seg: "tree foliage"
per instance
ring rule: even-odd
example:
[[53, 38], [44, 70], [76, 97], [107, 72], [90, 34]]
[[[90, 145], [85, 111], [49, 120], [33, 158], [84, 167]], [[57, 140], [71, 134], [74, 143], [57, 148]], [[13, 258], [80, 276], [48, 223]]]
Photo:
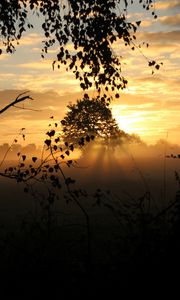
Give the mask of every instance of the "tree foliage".
[[[66, 65], [67, 70], [72, 69], [76, 79], [80, 79], [80, 85], [83, 90], [87, 89], [94, 84], [97, 90], [101, 91], [101, 85], [105, 86], [106, 90], [118, 91], [126, 87], [127, 81], [121, 74], [121, 58], [116, 56], [112, 47], [116, 41], [121, 40], [127, 46], [129, 46], [133, 51], [135, 47], [136, 33], [142, 21], [129, 22], [127, 16], [128, 7], [135, 1], [121, 0], [69, 0], [65, 1], [55, 0], [23, 0], [15, 1], [3, 0], [0, 4], [0, 36], [6, 51], [12, 54], [15, 50], [16, 45], [21, 40], [23, 33], [34, 26], [29, 20], [32, 14], [39, 16], [44, 36], [42, 51], [42, 58], [47, 53], [49, 48], [58, 43], [58, 50], [55, 59], [53, 63], [53, 67], [57, 66], [59, 69], [61, 65]], [[154, 4], [154, 0], [140, 0], [136, 2], [146, 10], [151, 10], [152, 15], [156, 18]], [[147, 61], [151, 67], [159, 68], [158, 64]], [[2, 49], [0, 49], [0, 54], [2, 53]]]
[[70, 104], [67, 106], [69, 110], [68, 111], [61, 123], [63, 127], [63, 131], [65, 140], [78, 140], [82, 137], [87, 135], [91, 136], [95, 136], [107, 139], [112, 137], [117, 137], [119, 134], [119, 129], [117, 124], [115, 120], [112, 116], [111, 110], [109, 108], [106, 104], [105, 99], [103, 102], [102, 98], [97, 97], [97, 98], [90, 99], [86, 93], [83, 99], [76, 102], [76, 104]]
[[140, 139], [134, 135], [130, 135], [121, 130], [120, 129], [114, 117], [113, 119], [111, 110], [103, 97], [98, 96], [95, 98], [90, 99], [86, 93], [83, 99], [78, 101], [74, 104], [68, 104], [68, 111], [64, 118], [61, 122], [62, 126], [64, 140], [74, 142], [80, 141], [82, 144], [85, 138], [86, 141], [90, 141], [92, 137], [97, 137], [106, 142], [114, 143], [113, 142], [118, 144], [125, 140], [130, 142], [133, 141], [140, 142]]

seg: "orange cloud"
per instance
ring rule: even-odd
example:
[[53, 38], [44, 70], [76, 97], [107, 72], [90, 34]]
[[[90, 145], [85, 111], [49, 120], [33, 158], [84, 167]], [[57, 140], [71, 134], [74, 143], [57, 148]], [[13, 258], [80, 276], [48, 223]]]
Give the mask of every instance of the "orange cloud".
[[171, 26], [180, 26], [180, 14], [178, 14], [174, 16], [167, 16], [161, 17], [157, 20], [159, 20], [161, 24]]
[[162, 10], [171, 9], [175, 9], [180, 7], [180, 4], [178, 0], [173, 0], [171, 1], [172, 0], [168, 1], [164, 2], [166, 1], [158, 1], [155, 6], [157, 8], [155, 9]]

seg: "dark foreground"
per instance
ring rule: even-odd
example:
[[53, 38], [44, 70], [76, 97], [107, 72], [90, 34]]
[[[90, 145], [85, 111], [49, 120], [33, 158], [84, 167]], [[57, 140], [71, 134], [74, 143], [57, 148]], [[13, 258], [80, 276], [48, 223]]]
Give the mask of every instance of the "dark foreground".
[[0, 241], [1, 289], [2, 299], [27, 299], [36, 297], [54, 299], [64, 299], [71, 295], [73, 297], [78, 296], [84, 298], [109, 296], [110, 299], [114, 299], [117, 292], [117, 299], [125, 299], [130, 295], [141, 296], [145, 299], [151, 294], [155, 296], [159, 291], [162, 296], [169, 292], [174, 300], [173, 293], [179, 289], [180, 251], [180, 224], [174, 209], [171, 216], [177, 217], [170, 221], [170, 211], [167, 218], [164, 214], [152, 222], [149, 222], [149, 216], [145, 215], [143, 221], [141, 216], [136, 219], [131, 218], [128, 223], [118, 223], [116, 219], [108, 214], [101, 213], [98, 219], [91, 216], [90, 233], [87, 232], [87, 227], [82, 217], [60, 224], [46, 222], [49, 220], [26, 218], [14, 227], [2, 227]]

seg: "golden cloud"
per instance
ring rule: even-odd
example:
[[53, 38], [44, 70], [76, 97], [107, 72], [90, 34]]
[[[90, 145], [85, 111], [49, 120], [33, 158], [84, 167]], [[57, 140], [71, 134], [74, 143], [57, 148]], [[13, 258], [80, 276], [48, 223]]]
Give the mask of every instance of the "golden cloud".
[[42, 35], [41, 35], [37, 33], [31, 33], [26, 35], [19, 41], [19, 45], [22, 46], [26, 46], [33, 45], [33, 46], [37, 44], [41, 43], [43, 38]]
[[167, 16], [161, 17], [157, 20], [159, 20], [161, 24], [171, 26], [180, 26], [180, 14], [178, 14], [174, 16]]
[[180, 4], [179, 0], [170, 0], [168, 1], [158, 1], [155, 6], [157, 8], [155, 9], [162, 10], [171, 9], [175, 9], [180, 8]]
[[179, 44], [180, 36], [180, 30], [176, 30], [174, 31], [170, 31], [166, 32], [162, 31], [158, 32], [140, 32], [137, 34], [137, 38], [142, 40], [146, 39], [147, 40], [151, 43], [168, 43], [166, 44], [172, 43]]

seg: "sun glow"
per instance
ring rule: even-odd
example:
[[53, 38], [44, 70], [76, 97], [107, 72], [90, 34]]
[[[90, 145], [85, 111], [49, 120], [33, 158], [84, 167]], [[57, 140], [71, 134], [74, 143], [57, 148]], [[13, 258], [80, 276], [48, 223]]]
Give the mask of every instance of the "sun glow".
[[112, 113], [120, 129], [126, 132], [127, 133], [136, 133], [137, 128], [142, 127], [142, 123], [145, 121], [144, 117], [137, 113], [128, 112], [128, 107], [126, 107], [122, 106], [122, 107], [114, 105], [112, 108]]
[[134, 133], [134, 126], [135, 120], [134, 120], [127, 116], [119, 116], [115, 117], [117, 122], [120, 129], [128, 133]]

